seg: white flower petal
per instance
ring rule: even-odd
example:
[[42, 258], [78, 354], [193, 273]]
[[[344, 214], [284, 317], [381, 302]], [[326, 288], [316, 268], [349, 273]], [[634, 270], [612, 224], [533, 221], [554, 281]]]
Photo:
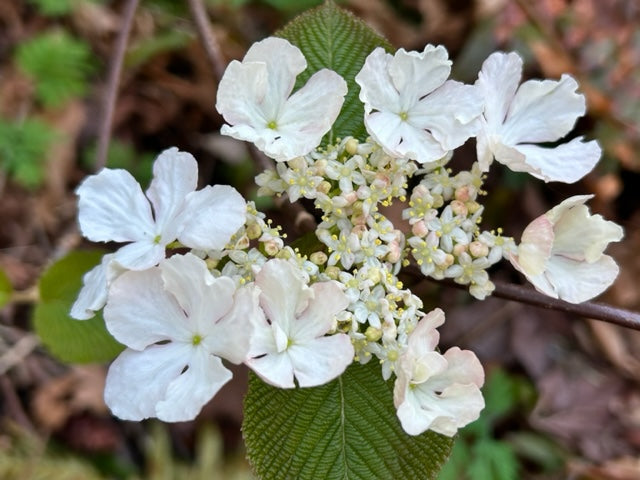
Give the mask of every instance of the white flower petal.
[[556, 229], [553, 248], [554, 254], [575, 260], [585, 260], [590, 263], [598, 260], [610, 242], [616, 242], [621, 240], [623, 236], [623, 231], [621, 227], [613, 222], [604, 220], [601, 215], [590, 215], [588, 207], [584, 205], [576, 205], [563, 212], [562, 221]]
[[[619, 272], [616, 262], [610, 256], [604, 255], [597, 261], [592, 263], [576, 261], [556, 255], [547, 265], [546, 277], [553, 287], [557, 297], [571, 303], [580, 303], [591, 299], [602, 293], [613, 283]], [[537, 289], [537, 284], [532, 282]]]
[[166, 422], [177, 422], [193, 420], [204, 406], [232, 377], [232, 373], [224, 367], [220, 358], [211, 355], [203, 348], [195, 348], [189, 360], [187, 370], [174, 379], [167, 387], [164, 397], [156, 404], [156, 412], [159, 419]]
[[392, 56], [388, 56], [388, 71], [396, 90], [400, 93], [400, 109], [408, 110], [421, 99], [441, 86], [449, 76], [452, 62], [448, 58], [448, 53], [443, 46], [426, 45], [423, 52], [408, 52], [401, 48]]
[[350, 302], [336, 282], [332, 281], [314, 283], [311, 287], [314, 294], [307, 307], [294, 322], [290, 333], [291, 337], [297, 340], [311, 339], [325, 335], [333, 325], [335, 315], [346, 309]]
[[566, 183], [574, 183], [583, 177], [593, 169], [601, 157], [601, 149], [596, 141], [583, 142], [581, 136], [567, 143], [561, 144], [554, 148], [546, 148], [533, 145], [521, 144], [514, 147], [526, 157], [525, 162], [534, 169], [530, 174], [547, 182], [554, 181], [560, 181]]
[[266, 145], [264, 152], [276, 160], [285, 161], [309, 153], [319, 145], [322, 138], [331, 128], [341, 109], [347, 90], [347, 85], [343, 78], [331, 70], [323, 69], [313, 75], [304, 86], [293, 94], [286, 102], [277, 122], [276, 130], [281, 136], [270, 145]]
[[520, 271], [528, 275], [535, 276], [541, 274], [544, 270], [552, 251], [554, 239], [553, 225], [544, 214], [530, 223], [525, 229], [522, 235], [521, 243], [518, 247], [518, 257], [512, 256], [512, 264]]
[[484, 62], [475, 85], [480, 89], [485, 99], [484, 115], [488, 124], [490, 131], [496, 131], [502, 124], [506, 118], [509, 106], [518, 87], [522, 74], [522, 59], [514, 52], [508, 53], [494, 52]]
[[265, 325], [263, 313], [259, 307], [259, 290], [252, 285], [240, 288], [235, 293], [231, 310], [214, 324], [209, 333], [203, 340], [203, 344], [214, 354], [234, 363], [238, 364], [244, 361], [249, 353], [250, 341], [254, 335], [254, 319], [261, 319]]
[[362, 68], [355, 78], [356, 83], [361, 87], [359, 97], [364, 105], [367, 114], [373, 110], [384, 111], [389, 110], [397, 115], [400, 111], [400, 94], [394, 85], [388, 70], [389, 63], [393, 57], [382, 48], [378, 47], [368, 55]]
[[130, 271], [123, 274], [111, 285], [108, 302], [104, 310], [104, 317], [106, 326], [110, 333], [121, 343], [135, 350], [141, 350], [148, 346], [161, 341], [170, 340], [179, 340], [190, 341], [191, 333], [189, 327], [190, 321], [176, 301], [164, 288], [159, 267], [139, 272]]
[[287, 334], [291, 333], [292, 324], [300, 308], [305, 308], [309, 299], [313, 295], [313, 291], [306, 286], [301, 274], [286, 260], [274, 259], [265, 263], [262, 268], [255, 277], [255, 283], [261, 289], [260, 304], [270, 321], [278, 323]]
[[[263, 103], [267, 94], [267, 82], [268, 70], [267, 65], [263, 62], [241, 63], [234, 60], [228, 66], [220, 82], [217, 93], [216, 109], [231, 126], [223, 125], [222, 134], [229, 135], [237, 139], [252, 141], [259, 136], [258, 132], [266, 128], [269, 121], [266, 114], [263, 110]], [[236, 130], [241, 126], [245, 128], [241, 130]]]
[[405, 157], [416, 160], [421, 163], [429, 163], [440, 159], [447, 153], [430, 132], [401, 120], [399, 116], [388, 112], [375, 112], [365, 117], [365, 125], [369, 134], [381, 145], [386, 153], [395, 157]]
[[177, 238], [181, 243], [191, 248], [206, 250], [222, 250], [233, 235], [245, 223], [246, 207], [246, 202], [239, 192], [232, 187], [224, 185], [208, 186], [200, 191], [193, 192], [187, 195], [179, 221], [183, 229]]
[[572, 130], [578, 117], [583, 116], [586, 109], [585, 96], [577, 93], [578, 83], [569, 75], [563, 75], [559, 81], [547, 80], [530, 80], [523, 83], [519, 88], [512, 100], [508, 114], [501, 131], [507, 144], [553, 142], [563, 137]]
[[100, 310], [106, 303], [108, 291], [107, 278], [107, 265], [113, 258], [113, 254], [108, 254], [103, 257], [102, 261], [83, 276], [83, 285], [76, 300], [72, 306], [70, 313], [70, 317], [80, 320], [90, 319], [94, 316], [96, 311]]
[[182, 344], [169, 343], [165, 345], [154, 345], [142, 351], [127, 349], [120, 354], [111, 365], [107, 374], [104, 394], [105, 402], [114, 415], [124, 420], [140, 421], [147, 418], [156, 416], [156, 405], [165, 395], [168, 385], [180, 374], [187, 362], [190, 346]]
[[[276, 37], [270, 37], [255, 43], [249, 48], [242, 62], [263, 62], [267, 66], [268, 88], [265, 97], [265, 102], [273, 101], [277, 106], [281, 106], [290, 94], [295, 84], [296, 77], [306, 69], [307, 63], [300, 49], [284, 39]], [[278, 112], [267, 112], [272, 116]]]
[[438, 406], [435, 417], [430, 425], [430, 429], [437, 433], [452, 437], [456, 434], [459, 429], [478, 419], [481, 411], [485, 405], [484, 399], [480, 390], [475, 384], [455, 384], [446, 388], [439, 397]]
[[487, 132], [486, 120], [480, 118], [480, 130], [476, 139], [476, 149], [478, 164], [481, 172], [487, 172], [494, 158], [492, 147], [492, 140]]
[[140, 241], [130, 243], [122, 247], [114, 253], [114, 260], [127, 269], [134, 270], [144, 270], [156, 265], [165, 257], [165, 245], [156, 243], [149, 239], [145, 239]]
[[146, 193], [153, 206], [155, 221], [164, 238], [162, 243], [166, 244], [176, 239], [178, 234], [175, 218], [181, 210], [186, 196], [196, 189], [198, 177], [197, 161], [189, 152], [180, 152], [175, 146], [162, 152], [156, 159], [153, 166], [153, 179]]
[[136, 180], [125, 170], [103, 169], [100, 173], [87, 177], [75, 191], [79, 197], [78, 206], [79, 210], [78, 217], [81, 231], [84, 236], [93, 241], [110, 241], [121, 242], [143, 240], [153, 241], [156, 234], [156, 228], [153, 219], [150, 205]]
[[183, 255], [174, 255], [160, 264], [163, 283], [166, 290], [171, 293], [189, 319], [195, 332], [202, 336], [207, 335], [211, 330], [215, 322], [229, 312], [233, 304], [233, 295], [235, 291], [235, 284], [229, 277], [214, 278], [208, 270], [205, 262], [191, 253]]
[[290, 358], [287, 352], [280, 353], [268, 354], [260, 357], [249, 359], [245, 362], [263, 381], [279, 388], [295, 388], [294, 380], [294, 373]]
[[348, 334], [336, 334], [329, 336], [321, 337], [299, 344], [295, 343], [289, 347], [287, 351], [298, 383], [301, 387], [310, 387], [325, 384], [342, 374], [354, 358], [354, 349]]
[[476, 87], [453, 81], [448, 81], [421, 101], [410, 111], [409, 117], [410, 121], [414, 126], [430, 131], [433, 136], [442, 146], [446, 150], [452, 150], [462, 145], [471, 137], [476, 135], [480, 128], [480, 122], [474, 120], [478, 118], [482, 112], [484, 104], [479, 91]]
[[408, 342], [408, 353], [410, 356], [419, 357], [426, 353], [435, 349], [439, 341], [439, 334], [436, 328], [442, 325], [445, 320], [444, 312], [440, 309], [436, 308], [423, 317], [419, 322], [409, 337]]

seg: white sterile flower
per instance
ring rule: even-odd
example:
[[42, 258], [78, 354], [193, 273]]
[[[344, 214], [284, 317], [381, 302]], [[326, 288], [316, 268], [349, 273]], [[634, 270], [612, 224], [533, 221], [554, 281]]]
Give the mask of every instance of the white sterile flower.
[[451, 437], [462, 427], [477, 419], [484, 406], [484, 401], [480, 389], [484, 382], [484, 372], [479, 361], [473, 352], [453, 347], [443, 354], [434, 351], [440, 338], [436, 328], [444, 323], [444, 313], [439, 309], [435, 309], [420, 320], [408, 339], [408, 347], [398, 360], [396, 366], [397, 379], [394, 388], [394, 405], [403, 428], [409, 435], [419, 435], [428, 429]]
[[259, 312], [257, 290], [249, 288], [236, 289], [233, 281], [227, 277], [213, 278], [203, 261], [191, 254], [172, 256], [157, 267], [142, 271], [128, 271], [113, 283], [104, 315], [107, 328], [116, 339], [128, 347], [110, 366], [105, 385], [105, 401], [115, 415], [125, 420], [140, 420], [150, 417], [156, 417], [164, 421], [187, 421], [195, 418], [199, 411], [233, 375], [222, 363], [221, 357], [234, 363], [241, 363], [246, 358], [252, 326], [248, 320]]
[[347, 84], [338, 74], [330, 70], [323, 69], [311, 76], [306, 85], [291, 95], [297, 76], [306, 69], [307, 63], [301, 51], [284, 39], [270, 37], [252, 45], [241, 62], [232, 60], [223, 76], [218, 87], [216, 107], [229, 125], [222, 125], [221, 133], [238, 139], [252, 142], [263, 152], [277, 161], [285, 161], [309, 153], [319, 145], [322, 138], [331, 128], [341, 109], [347, 90]]
[[245, 363], [251, 368], [266, 382], [282, 388], [295, 388], [294, 375], [300, 387], [309, 387], [325, 384], [340, 375], [353, 360], [354, 350], [348, 335], [340, 333], [329, 336], [325, 335], [334, 325], [334, 316], [346, 309], [349, 302], [336, 281], [314, 283], [310, 287], [295, 266], [285, 260], [274, 259], [267, 262], [255, 276], [255, 284], [260, 291], [260, 314], [252, 317], [255, 327], [248, 359]]
[[588, 208], [584, 203], [594, 195], [583, 195], [568, 198], [548, 212], [531, 222], [524, 231], [516, 254], [511, 255], [510, 260], [514, 267], [524, 274], [537, 290], [547, 295], [573, 303], [582, 303], [600, 294], [612, 284], [618, 273], [619, 269], [614, 259], [603, 253], [609, 243], [622, 240], [623, 229], [613, 222], [605, 220], [599, 215], [591, 215]]
[[154, 266], [165, 257], [165, 246], [176, 240], [188, 247], [201, 250], [222, 249], [232, 236], [245, 222], [246, 205], [244, 199], [233, 187], [220, 185], [208, 186], [196, 192], [198, 174], [196, 160], [188, 152], [179, 152], [176, 147], [163, 151], [155, 161], [153, 169], [154, 177], [145, 195], [133, 176], [124, 170], [103, 169], [100, 173], [87, 177], [77, 189], [79, 200], [79, 224], [83, 235], [92, 241], [132, 242], [116, 251], [113, 259], [126, 269], [141, 270]]
[[601, 150], [596, 141], [582, 142], [582, 136], [552, 148], [543, 147], [535, 144], [550, 142], [555, 142], [571, 132], [577, 118], [585, 114], [585, 97], [577, 92], [578, 84], [571, 76], [564, 74], [559, 81], [545, 80], [528, 80], [518, 87], [522, 73], [522, 59], [515, 53], [495, 52], [485, 60], [476, 83], [485, 100], [484, 114], [482, 118], [483, 127], [477, 138], [477, 154], [481, 169], [486, 172], [493, 159], [508, 166], [511, 170], [526, 172], [545, 181], [557, 181], [572, 183], [580, 179], [594, 167], [600, 157]]
[[368, 56], [362, 69], [354, 79], [361, 86], [360, 99], [365, 104], [365, 125], [369, 133], [389, 155], [396, 157], [407, 157], [422, 163], [435, 162], [477, 133], [478, 124], [476, 120], [482, 111], [482, 99], [475, 87], [448, 80], [451, 64], [446, 49], [440, 46], [427, 45], [422, 53], [400, 49], [392, 56], [378, 47]]
[[102, 309], [106, 303], [108, 294], [109, 285], [122, 273], [127, 271], [115, 261], [113, 260], [114, 254], [105, 254], [100, 263], [83, 276], [83, 285], [76, 300], [72, 306], [70, 313], [70, 317], [80, 320], [84, 320], [92, 318], [98, 310]]

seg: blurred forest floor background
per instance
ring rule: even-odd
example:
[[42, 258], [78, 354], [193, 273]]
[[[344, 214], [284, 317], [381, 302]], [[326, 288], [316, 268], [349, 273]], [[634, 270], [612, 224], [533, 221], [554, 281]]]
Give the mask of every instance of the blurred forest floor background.
[[[135, 424], [112, 419], [102, 401], [105, 365], [65, 365], [40, 344], [31, 324], [39, 277], [46, 267], [73, 249], [88, 247], [77, 231], [75, 187], [87, 175], [102, 167], [95, 157], [109, 67], [129, 0], [2, 0], [0, 6], [0, 304], [7, 303], [0, 312], [0, 479], [97, 479], [101, 478], [190, 479], [252, 479], [243, 454], [240, 428], [246, 373], [241, 370], [194, 422], [166, 425], [151, 421]], [[563, 72], [575, 75], [588, 102], [588, 115], [580, 120], [576, 132], [598, 140], [605, 152], [597, 168], [576, 185], [545, 184], [494, 165], [487, 182], [485, 227], [500, 227], [517, 239], [528, 222], [570, 195], [596, 193], [590, 208], [625, 227], [625, 239], [608, 250], [622, 267], [617, 283], [598, 300], [640, 312], [640, 1], [628, 0], [347, 0], [339, 2], [400, 48], [422, 50], [427, 43], [445, 44], [454, 62], [453, 77], [472, 84], [484, 59], [494, 50], [516, 50], [525, 60], [526, 78], [558, 78]], [[466, 292], [409, 277], [407, 282], [429, 307], [441, 306], [448, 315], [442, 330], [443, 349], [453, 344], [476, 351], [485, 366], [487, 408], [481, 419], [461, 432], [452, 459], [441, 475], [442, 480], [575, 479], [639, 480], [640, 476], [640, 333], [610, 324], [496, 299], [476, 302]], [[159, 151], [173, 145], [193, 153], [200, 163], [201, 184], [231, 183], [248, 198], [255, 198], [254, 176], [260, 172], [243, 145], [218, 135], [223, 119], [215, 112], [216, 81], [186, 1], [142, 0], [136, 11], [122, 70], [107, 166], [129, 169], [144, 185], [151, 179], [150, 164]], [[226, 61], [242, 57], [250, 44], [274, 33], [296, 14], [319, 3], [315, 0], [205, 0], [211, 26]], [[293, 220], [266, 198], [255, 200], [295, 238]], [[507, 267], [492, 271], [492, 277], [521, 284], [524, 279]], [[469, 166], [475, 157], [472, 143], [453, 164]]]

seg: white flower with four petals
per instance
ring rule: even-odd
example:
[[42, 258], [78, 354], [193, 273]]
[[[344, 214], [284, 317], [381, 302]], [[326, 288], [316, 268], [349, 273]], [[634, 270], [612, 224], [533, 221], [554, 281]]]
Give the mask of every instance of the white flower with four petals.
[[519, 85], [522, 74], [522, 59], [515, 53], [495, 52], [484, 61], [476, 84], [484, 99], [485, 104], [481, 130], [477, 138], [477, 153], [481, 171], [487, 171], [494, 158], [514, 171], [526, 172], [545, 181], [575, 182], [591, 171], [600, 158], [601, 150], [596, 141], [584, 142], [581, 136], [552, 148], [536, 145], [541, 143], [556, 142], [568, 134], [573, 129], [577, 118], [585, 114], [585, 97], [577, 92], [578, 84], [570, 75], [563, 75], [559, 81], [545, 80], [529, 80]]
[[240, 140], [250, 141], [268, 156], [278, 161], [285, 161], [308, 154], [319, 145], [322, 138], [331, 128], [341, 109], [347, 90], [347, 85], [343, 78], [331, 70], [323, 69], [313, 74], [302, 88], [291, 95], [297, 76], [307, 68], [307, 62], [301, 51], [284, 39], [271, 37], [251, 45], [242, 62], [233, 61], [229, 64], [218, 87], [216, 108], [228, 124], [222, 126], [221, 133]]
[[294, 388], [294, 378], [300, 387], [320, 386], [339, 376], [353, 360], [354, 350], [348, 335], [342, 333], [326, 336], [334, 325], [335, 315], [345, 310], [350, 302], [336, 281], [319, 282], [308, 286], [300, 272], [290, 263], [285, 260], [273, 259], [264, 264], [255, 277], [255, 284], [260, 292], [260, 303], [263, 313], [253, 317], [254, 331], [247, 364], [266, 382], [282, 388]]
[[115, 339], [127, 347], [111, 365], [106, 379], [105, 400], [114, 415], [126, 420], [141, 420], [152, 416], [170, 422], [193, 420], [201, 409], [233, 375], [222, 363], [221, 357], [236, 364], [243, 362], [246, 356], [252, 331], [250, 319], [257, 315], [258, 307], [257, 291], [249, 288], [236, 289], [234, 282], [228, 277], [214, 278], [201, 259], [189, 253], [185, 255], [175, 255], [149, 270], [124, 272], [111, 286], [104, 316], [106, 327]]
[[377, 48], [368, 56], [362, 69], [354, 78], [361, 88], [360, 99], [365, 105], [365, 125], [369, 134], [381, 145], [386, 153], [395, 157], [407, 157], [421, 163], [435, 162], [476, 134], [479, 126], [477, 119], [482, 111], [482, 99], [475, 87], [447, 79], [450, 73], [451, 65], [446, 48], [439, 46], [427, 45], [423, 52], [407, 51], [400, 49], [393, 55], [387, 53], [381, 48]]

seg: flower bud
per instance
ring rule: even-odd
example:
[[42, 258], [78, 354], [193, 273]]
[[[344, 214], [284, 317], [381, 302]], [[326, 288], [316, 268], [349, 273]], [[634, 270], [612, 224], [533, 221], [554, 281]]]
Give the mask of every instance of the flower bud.
[[255, 223], [250, 223], [246, 228], [246, 235], [247, 235], [249, 239], [253, 240], [259, 238], [262, 234], [262, 228], [258, 224], [254, 222]]
[[317, 191], [321, 193], [328, 194], [331, 189], [331, 185], [328, 181], [324, 180], [316, 187]]
[[474, 241], [469, 244], [469, 251], [472, 256], [477, 258], [480, 257], [486, 257], [489, 253], [489, 249], [487, 245], [479, 241]]
[[357, 139], [353, 138], [351, 138], [346, 142], [345, 146], [345, 150], [348, 154], [354, 156], [357, 152], [359, 143]]
[[465, 217], [468, 215], [468, 210], [466, 205], [461, 201], [457, 200], [453, 200], [450, 204], [452, 210], [454, 214]]
[[368, 342], [375, 342], [379, 340], [382, 336], [382, 331], [379, 329], [370, 326], [366, 329], [365, 334], [365, 336]]
[[481, 206], [478, 202], [474, 201], [470, 201], [466, 203], [466, 207], [467, 207], [469, 213], [472, 214], [476, 213], [481, 207]]
[[326, 263], [328, 259], [328, 258], [325, 252], [321, 251], [316, 251], [311, 254], [309, 258], [311, 262], [315, 264], [316, 265], [322, 265]]
[[455, 191], [454, 195], [455, 199], [461, 202], [467, 202], [471, 199], [470, 188], [467, 184], [457, 188]]
[[458, 256], [467, 251], [467, 245], [465, 244], [457, 243], [453, 248], [453, 255], [457, 257]]
[[337, 280], [341, 271], [342, 270], [338, 267], [334, 265], [330, 266], [327, 266], [324, 272], [330, 279]]
[[416, 236], [420, 237], [421, 238], [425, 237], [429, 232], [429, 230], [426, 224], [423, 220], [421, 220], [417, 222], [412, 226], [412, 233]]

